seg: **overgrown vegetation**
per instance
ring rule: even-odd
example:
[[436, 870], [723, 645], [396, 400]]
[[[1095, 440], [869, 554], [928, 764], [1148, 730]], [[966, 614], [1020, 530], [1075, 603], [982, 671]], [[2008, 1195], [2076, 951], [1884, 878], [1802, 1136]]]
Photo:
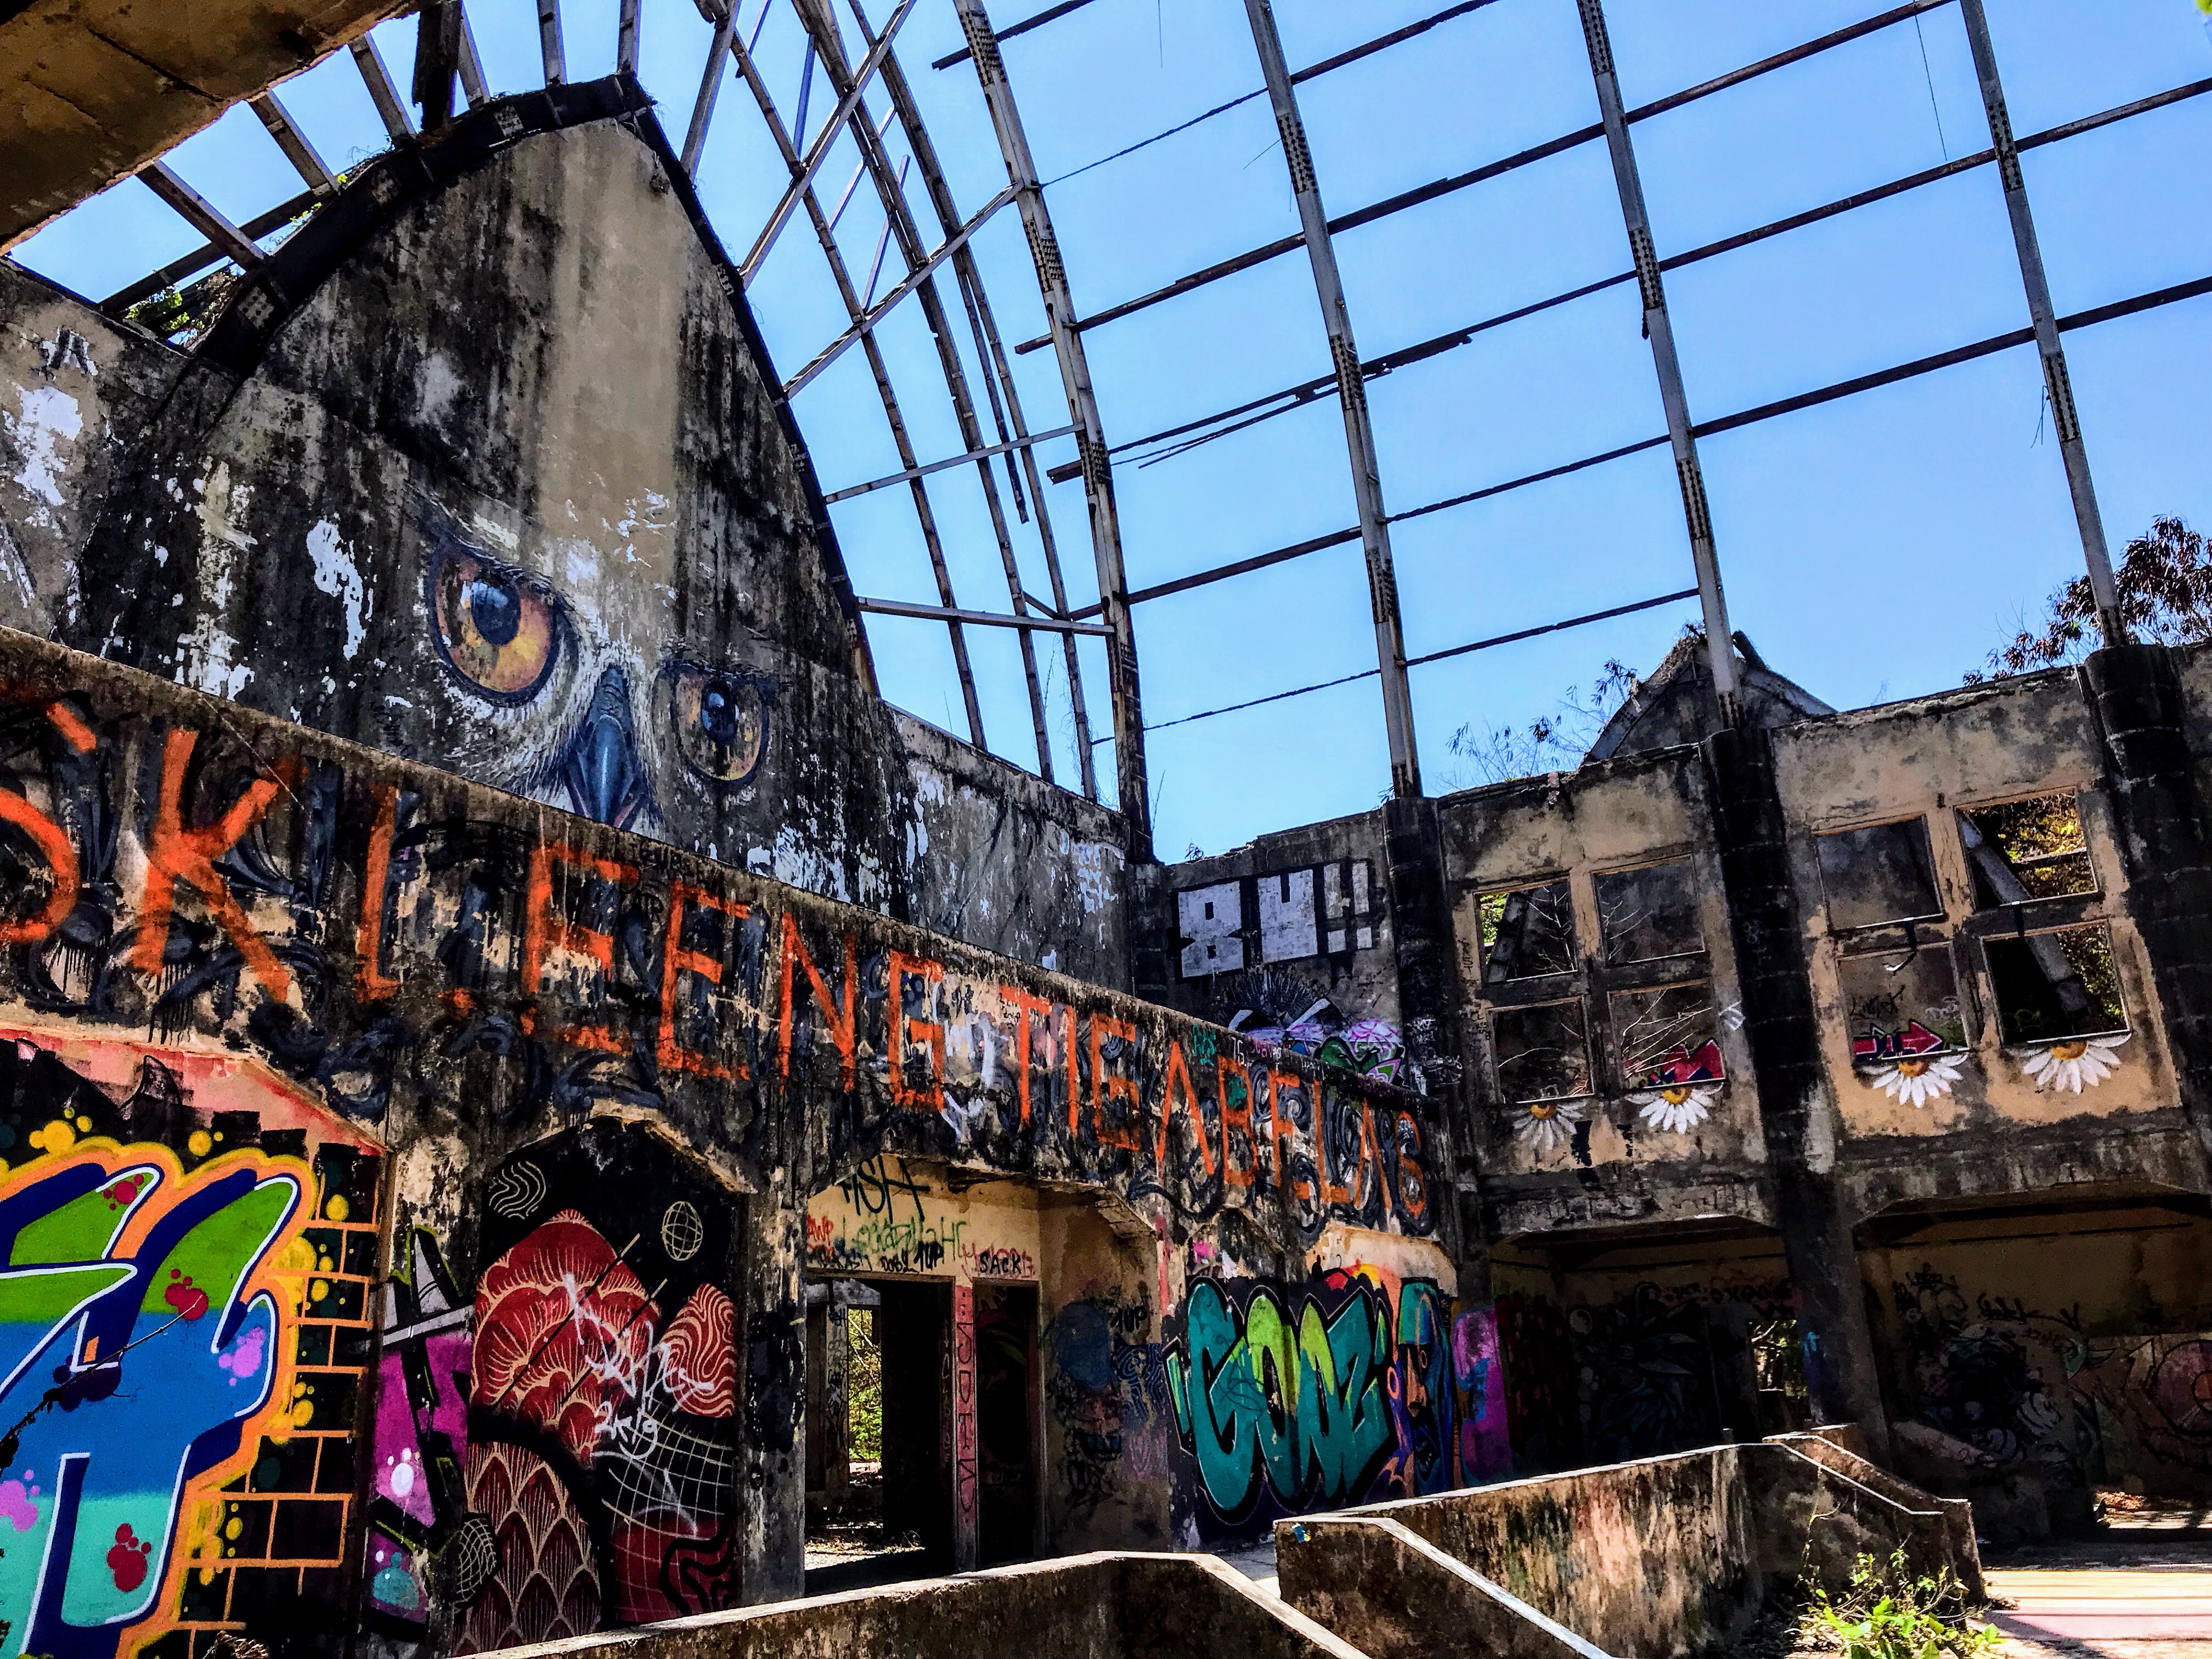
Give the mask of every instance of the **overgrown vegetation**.
[[[2114, 574], [2122, 618], [2133, 641], [2179, 645], [2212, 640], [2212, 560], [2208, 560], [2205, 539], [2177, 517], [2155, 517], [2148, 534], [2131, 539]], [[2088, 579], [2085, 573], [2052, 593], [2040, 626], [2023, 626], [2010, 642], [1989, 653], [1985, 669], [1968, 673], [1964, 679], [1969, 684], [2078, 661], [2101, 643]]]
[[848, 1312], [848, 1395], [849, 1456], [860, 1461], [880, 1461], [882, 1455], [882, 1360], [875, 1330], [875, 1310], [855, 1308]]
[[1455, 761], [1446, 781], [1449, 788], [1468, 787], [1577, 768], [1612, 716], [1638, 689], [1637, 674], [1619, 659], [1608, 659], [1587, 693], [1577, 684], [1567, 687], [1557, 708], [1522, 728], [1463, 724], [1450, 738], [1448, 747]]
[[1855, 1560], [1848, 1589], [1832, 1597], [1825, 1588], [1816, 1588], [1801, 1625], [1800, 1640], [1809, 1647], [1841, 1652], [1846, 1659], [1973, 1659], [1998, 1653], [2004, 1643], [2001, 1633], [1971, 1620], [1967, 1591], [1948, 1567], [1933, 1575], [1912, 1573], [1901, 1547], [1886, 1560], [1864, 1553]]

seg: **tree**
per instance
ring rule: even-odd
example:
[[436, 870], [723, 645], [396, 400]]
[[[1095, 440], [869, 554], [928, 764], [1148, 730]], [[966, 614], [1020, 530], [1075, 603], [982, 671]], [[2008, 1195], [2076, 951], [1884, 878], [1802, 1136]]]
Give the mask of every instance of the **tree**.
[[1638, 689], [1638, 676], [1620, 660], [1608, 659], [1587, 696], [1578, 685], [1567, 687], [1556, 710], [1521, 728], [1463, 724], [1450, 738], [1448, 747], [1454, 761], [1446, 781], [1450, 788], [1463, 788], [1577, 768], [1612, 716]]
[[[2205, 538], [2176, 517], [2155, 517], [2149, 533], [2130, 541], [2115, 575], [2121, 615], [2131, 639], [2176, 646], [2212, 640], [2212, 560], [2208, 560]], [[1989, 654], [1986, 669], [1967, 673], [1964, 683], [1972, 684], [2039, 669], [2077, 662], [2101, 641], [2087, 574], [2070, 580], [2052, 594], [2040, 632], [2024, 627], [2010, 642]]]

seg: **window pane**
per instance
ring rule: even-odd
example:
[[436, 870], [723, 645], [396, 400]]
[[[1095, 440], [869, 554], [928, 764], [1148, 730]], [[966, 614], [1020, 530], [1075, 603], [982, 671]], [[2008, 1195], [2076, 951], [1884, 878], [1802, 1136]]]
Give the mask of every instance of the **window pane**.
[[2102, 923], [2085, 927], [1985, 940], [1984, 948], [2004, 1040], [2008, 1042], [2037, 1042], [2124, 1030], [2128, 1024], [2118, 989], [2109, 932]]
[[1845, 957], [1840, 964], [1840, 976], [1856, 1063], [1872, 1065], [1966, 1047], [1966, 1034], [1950, 945], [1941, 941], [1923, 945], [1917, 951]]
[[1573, 971], [1576, 966], [1573, 923], [1567, 882], [1563, 880], [1509, 892], [1482, 895], [1479, 901], [1485, 982], [1492, 984]]
[[1493, 1020], [1493, 1042], [1499, 1089], [1504, 1100], [1514, 1103], [1585, 1095], [1590, 1092], [1590, 1076], [1583, 1006], [1578, 1001], [1497, 1012]]
[[1607, 872], [1595, 878], [1606, 960], [1610, 963], [1632, 963], [1694, 953], [1704, 949], [1690, 861], [1683, 860], [1634, 870]]
[[1651, 1088], [1720, 1079], [1724, 1067], [1717, 1041], [1717, 1002], [1710, 982], [1614, 994], [1610, 1001], [1622, 1083], [1631, 1088]]
[[1994, 908], [2037, 899], [2095, 892], [2096, 882], [2086, 847], [2076, 798], [2069, 793], [2058, 793], [2014, 802], [1959, 811], [1961, 838], [1974, 876], [1977, 908]]
[[1860, 828], [1818, 836], [1819, 858], [1832, 927], [1850, 928], [1937, 915], [1942, 911], [1935, 884], [1925, 819], [1916, 818], [1898, 823]]

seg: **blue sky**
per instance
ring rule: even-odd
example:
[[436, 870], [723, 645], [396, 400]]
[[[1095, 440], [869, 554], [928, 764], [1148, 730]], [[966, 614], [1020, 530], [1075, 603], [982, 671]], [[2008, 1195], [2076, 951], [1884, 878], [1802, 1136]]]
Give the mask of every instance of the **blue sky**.
[[[1952, 686], [2080, 567], [2080, 549], [2033, 351], [2021, 348], [1701, 444], [1731, 617], [1771, 663], [1840, 707]], [[2022, 326], [2027, 315], [1996, 173], [1988, 167], [1672, 274], [1668, 288], [1693, 414], [1705, 420]], [[1988, 137], [1955, 6], [1636, 126], [1644, 182], [1662, 257], [1985, 147]], [[1664, 419], [1630, 286], [1480, 336], [1474, 344], [1370, 384], [1387, 504], [1395, 512], [1659, 434]], [[1572, 0], [1502, 0], [1299, 89], [1324, 198], [1333, 215], [1595, 122], [1596, 106]], [[1408, 649], [1416, 654], [1690, 586], [1687, 542], [1668, 459], [1662, 449], [1395, 527]], [[1592, 143], [1339, 238], [1337, 250], [1362, 355], [1376, 355], [1626, 268], [1626, 248], [1602, 144]], [[1297, 228], [1267, 106], [1261, 100], [1049, 190], [1079, 308], [1094, 312]], [[1099, 0], [1004, 47], [1041, 170], [1051, 179], [1260, 85], [1239, 0]], [[2025, 167], [2057, 307], [2066, 313], [2212, 274], [2211, 97], [2030, 153]], [[1157, 842], [1169, 854], [1372, 806], [1389, 781], [1373, 680], [1150, 734]], [[1155, 723], [1371, 666], [1373, 643], [1358, 548], [1352, 544], [1137, 609], [1146, 714]], [[1117, 468], [1126, 561], [1136, 587], [1350, 526], [1355, 518], [1339, 413], [1324, 401], [1154, 466]], [[1306, 264], [1293, 255], [1087, 335], [1109, 441], [1132, 438], [1327, 372], [1328, 356]], [[2204, 451], [2212, 297], [2069, 334], [2071, 373], [2114, 553], [2160, 513], [2212, 526]], [[2014, 126], [2022, 135], [2212, 74], [2212, 40], [2191, 0], [1988, 0]], [[1686, 603], [1412, 671], [1419, 750], [1431, 793], [1467, 782], [1447, 749], [1455, 728], [1526, 723], [1611, 657], [1648, 669], [1695, 610]], [[1637, 105], [1871, 15], [1878, 0], [1613, 0], [1607, 14], [1627, 102]], [[140, 184], [126, 180], [15, 250], [21, 263], [96, 298], [198, 243]], [[927, 67], [961, 43], [951, 0], [919, 0], [899, 45], [963, 212], [1005, 185], [972, 69]], [[710, 216], [740, 253], [781, 192], [785, 173], [741, 82], [726, 80], [698, 179]], [[795, 406], [827, 489], [896, 470], [882, 408], [857, 350], [800, 394]], [[797, 216], [755, 280], [751, 296], [778, 368], [787, 375], [846, 323], [809, 227]], [[178, 172], [238, 220], [299, 187], [261, 125], [240, 108], [172, 155]], [[906, 492], [892, 489], [834, 509], [859, 591], [932, 604], [936, 595]], [[945, 631], [937, 623], [875, 617], [869, 626], [886, 696], [964, 736]], [[340, 165], [384, 147], [382, 127], [343, 53], [279, 90], [327, 159]], [[1442, 0], [1277, 0], [1288, 60], [1304, 65], [1437, 9]], [[933, 460], [963, 447], [918, 308], [908, 303], [882, 331], [916, 450]], [[1006, 586], [972, 468], [930, 481], [961, 603], [1005, 611]], [[680, 143], [710, 32], [683, 0], [646, 0], [642, 76]], [[990, 744], [1021, 765], [1036, 762], [1013, 635], [969, 630]], [[975, 244], [1009, 343], [1042, 329], [1024, 240], [1009, 210]], [[495, 90], [538, 83], [535, 8], [526, 0], [473, 0], [470, 12]], [[787, 122], [798, 104], [803, 36], [786, 0], [771, 0], [757, 52]], [[562, 0], [572, 76], [611, 69], [616, 0]], [[1097, 593], [1080, 483], [1046, 487], [1070, 591]], [[1052, 355], [1033, 352], [1015, 370], [1033, 430], [1066, 422]], [[865, 183], [838, 228], [847, 261], [865, 283], [884, 220]], [[1058, 650], [1053, 688], [1058, 775], [1077, 775]], [[1109, 731], [1102, 650], [1083, 642], [1093, 730]], [[412, 20], [375, 32], [403, 88], [412, 58]], [[1015, 526], [1026, 586], [1047, 591], [1035, 528]], [[834, 203], [856, 159], [842, 138], [821, 175]], [[836, 101], [817, 76], [807, 120], [817, 131]], [[908, 194], [933, 240], [935, 219], [916, 180]], [[1037, 7], [995, 0], [1001, 27]], [[1073, 458], [1066, 438], [1040, 450], [1047, 465]]]

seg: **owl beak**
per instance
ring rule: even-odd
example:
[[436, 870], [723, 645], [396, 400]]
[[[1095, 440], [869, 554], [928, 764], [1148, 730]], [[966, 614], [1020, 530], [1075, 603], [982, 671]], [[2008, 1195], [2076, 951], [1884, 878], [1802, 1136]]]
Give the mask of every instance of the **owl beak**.
[[561, 775], [577, 811], [594, 820], [619, 827], [626, 823], [646, 799], [647, 781], [636, 749], [629, 682], [623, 669], [610, 666], [600, 678], [585, 718], [568, 744], [561, 764]]

